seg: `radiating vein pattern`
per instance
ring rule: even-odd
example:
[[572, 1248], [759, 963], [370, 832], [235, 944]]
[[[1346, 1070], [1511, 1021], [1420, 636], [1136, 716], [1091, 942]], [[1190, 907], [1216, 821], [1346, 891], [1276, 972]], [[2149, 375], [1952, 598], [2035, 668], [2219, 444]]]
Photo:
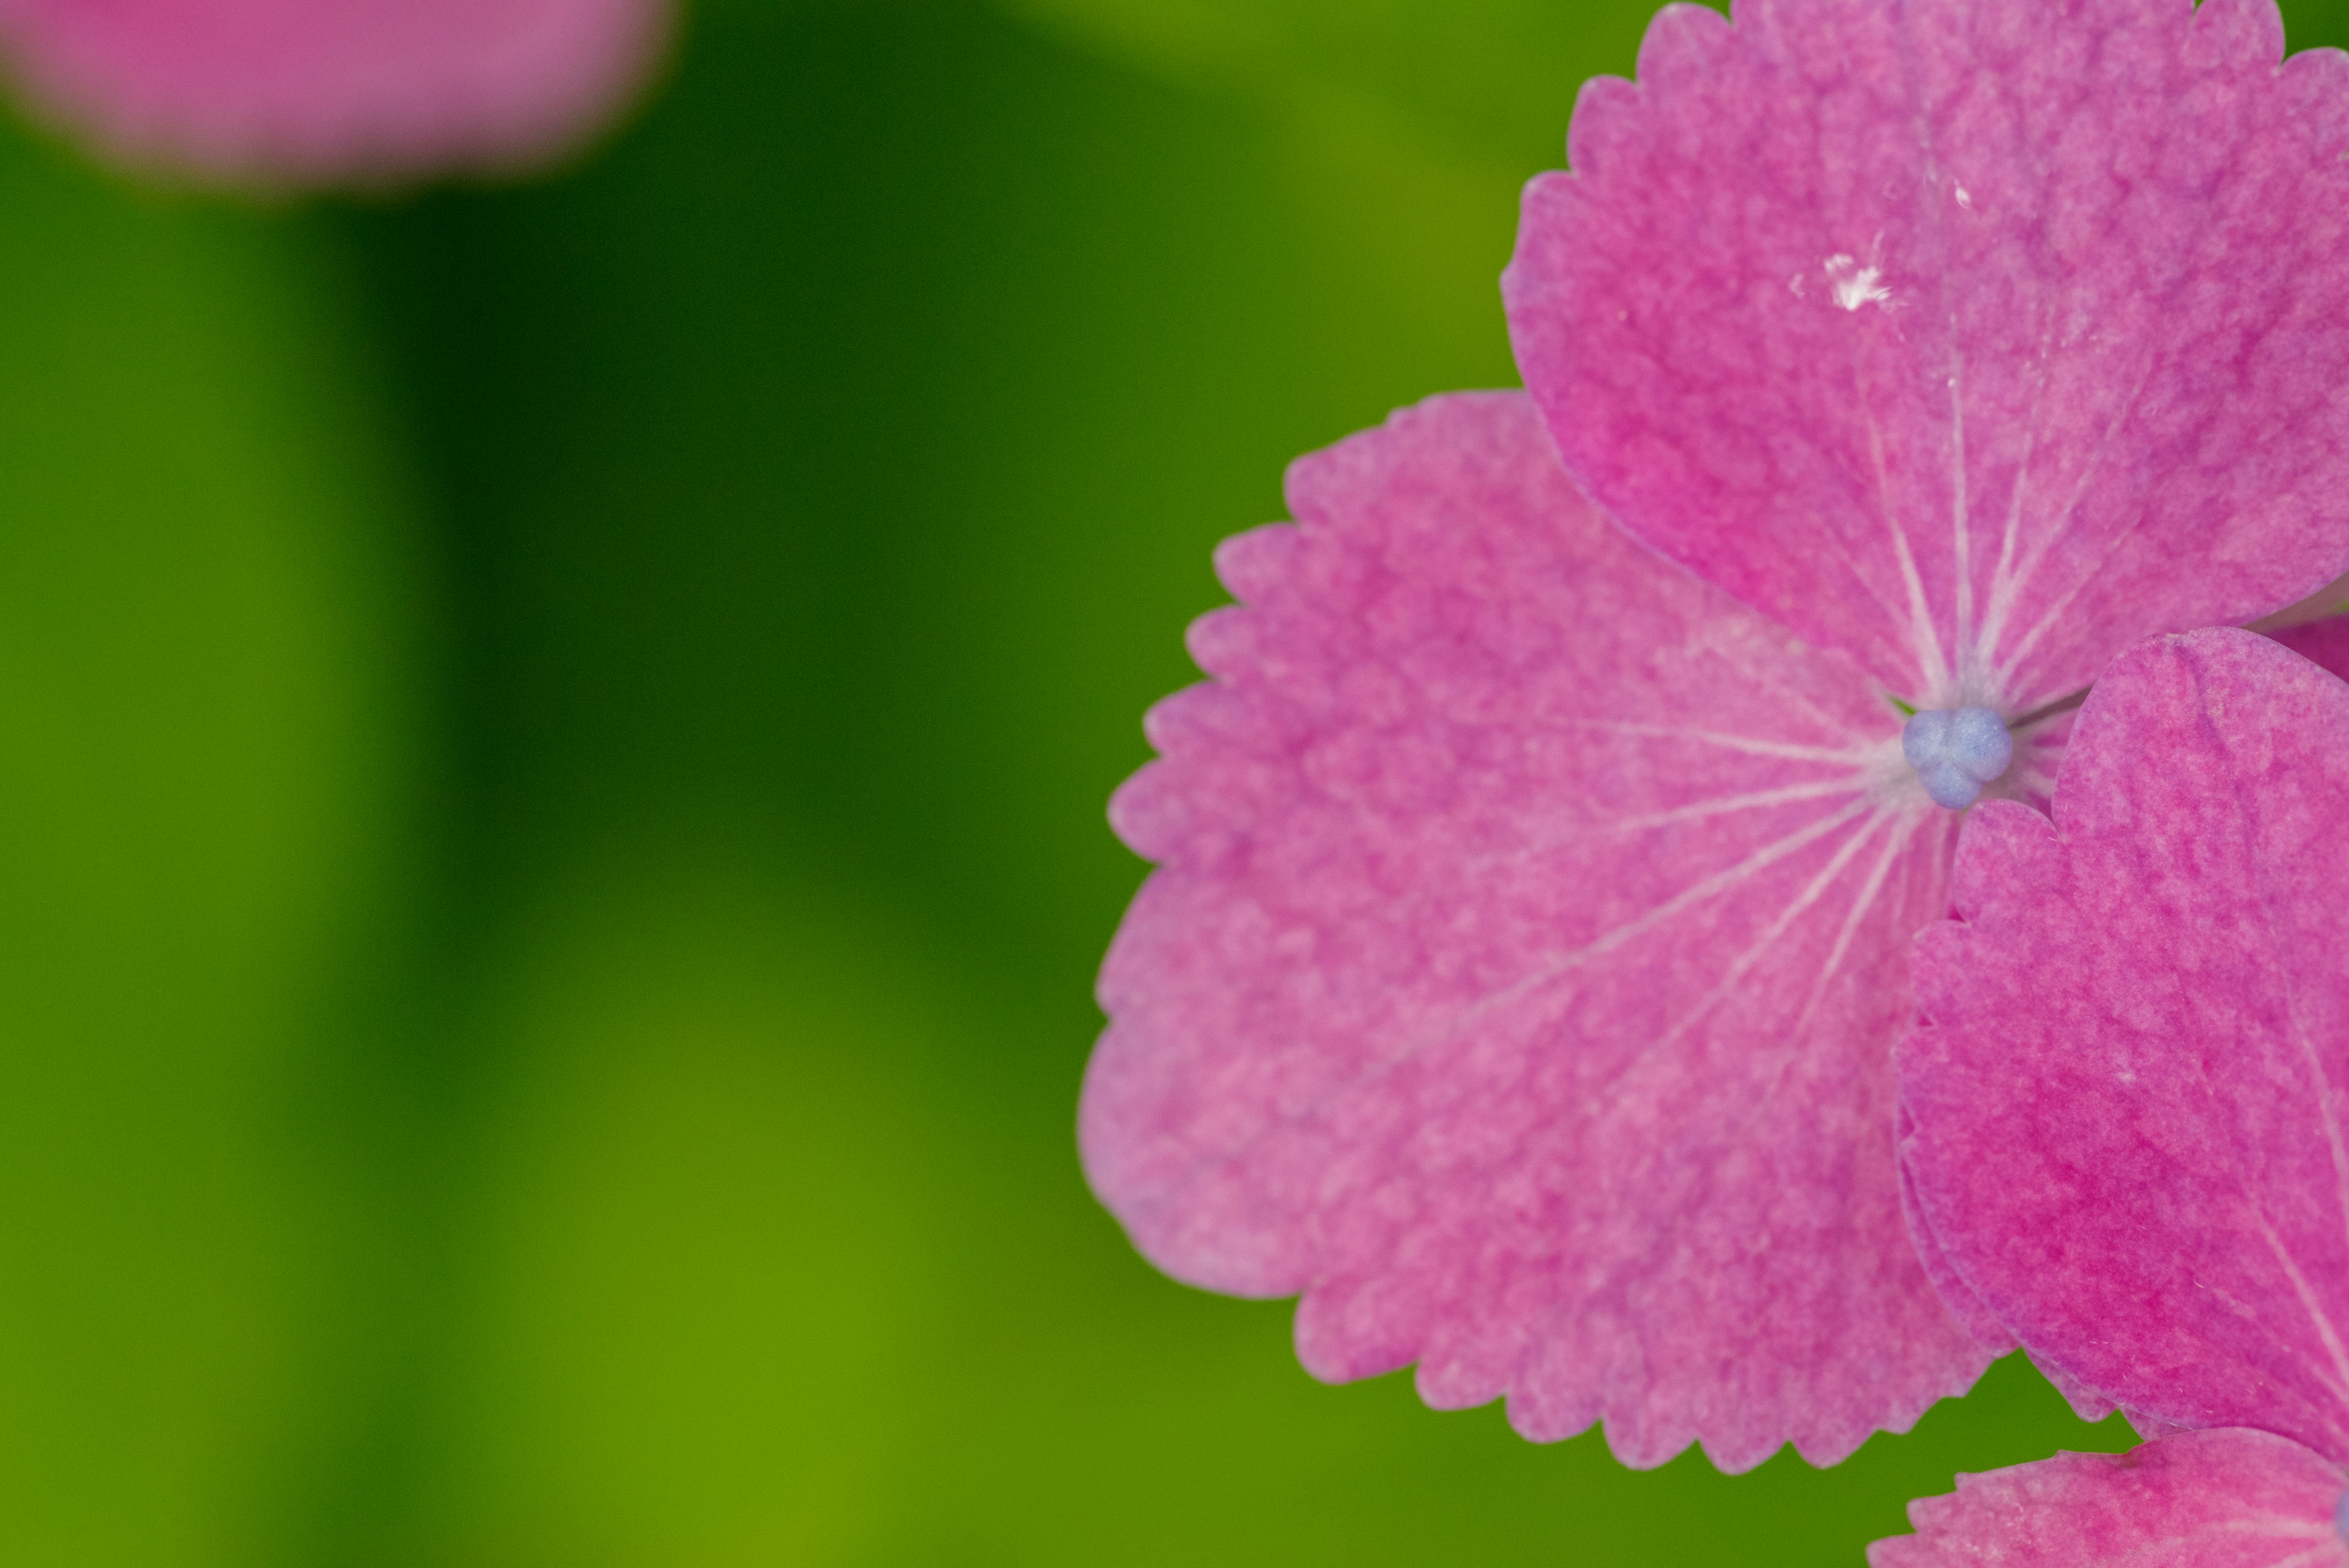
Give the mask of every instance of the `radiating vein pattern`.
[[1204, 622], [1191, 643], [1214, 681], [1168, 700], [1149, 724], [1163, 757], [1122, 791], [1112, 815], [1129, 842], [1158, 862], [1103, 970], [1109, 1028], [1088, 1079], [1082, 1129], [1089, 1174], [1148, 1254], [1187, 1280], [1245, 1293], [1299, 1294], [1299, 1354], [1321, 1376], [1350, 1378], [1417, 1361], [1423, 1396], [1445, 1407], [1505, 1397], [1520, 1431], [1554, 1438], [1602, 1420], [1619, 1454], [1651, 1464], [1702, 1439], [1718, 1464], [1743, 1469], [1790, 1440], [1824, 1461], [1971, 1381], [1982, 1355], [1940, 1307], [1904, 1240], [1893, 1164], [1887, 1052], [1907, 1006], [1906, 943], [1942, 900], [1949, 837], [1899, 756], [1899, 714], [1853, 660], [1816, 650], [1630, 541], [1565, 479], [1526, 400], [1502, 395], [1435, 400], [1292, 470], [1293, 525], [1243, 537], [1217, 557], [1243, 607]]
[[[1504, 287], [1517, 363], [1570, 472], [1638, 536], [1921, 707], [1989, 705], [2011, 712], [2086, 685], [2105, 662], [2146, 634], [2253, 619], [2312, 592], [2349, 565], [2349, 337], [2331, 325], [2349, 317], [2349, 60], [2312, 50], [2285, 60], [2275, 11], [2262, 0], [2186, 8], [2127, 0], [1925, 0], [1911, 5], [1785, 0], [1722, 17], [1671, 11], [1650, 32], [1639, 84], [1598, 83], [1582, 96], [1569, 140], [1571, 170], [1534, 182]], [[1826, 286], [1865, 256], [1866, 293]]]

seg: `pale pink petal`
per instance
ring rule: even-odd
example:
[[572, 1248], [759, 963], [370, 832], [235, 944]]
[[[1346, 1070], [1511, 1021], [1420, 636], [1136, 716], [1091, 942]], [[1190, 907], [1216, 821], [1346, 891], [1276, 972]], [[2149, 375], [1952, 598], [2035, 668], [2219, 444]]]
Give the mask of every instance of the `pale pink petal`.
[[217, 178], [276, 183], [387, 181], [452, 170], [506, 170], [558, 155], [605, 123], [641, 82], [667, 31], [668, 0], [0, 0], [0, 44], [16, 77], [50, 112], [86, 130], [117, 156]]
[[1566, 480], [1526, 399], [1495, 394], [1436, 399], [1292, 468], [1288, 498], [1299, 522], [1227, 542], [1217, 566], [1244, 607], [1210, 614], [1192, 629], [1193, 653], [1217, 680], [1162, 702], [1148, 727], [1164, 757], [1129, 782], [1112, 811], [1126, 842], [1158, 862], [1108, 956], [1100, 993], [1112, 1020], [1088, 1076], [1081, 1133], [1090, 1179], [1147, 1256], [1181, 1279], [1237, 1294], [1302, 1294], [1298, 1348], [1318, 1376], [1351, 1379], [1418, 1362], [1421, 1394], [1444, 1408], [1508, 1397], [1511, 1421], [1534, 1438], [1565, 1438], [1600, 1419], [1623, 1460], [1651, 1466], [1699, 1438], [1724, 1469], [1753, 1466], [1788, 1440], [1823, 1463], [1970, 1385], [1987, 1358], [1940, 1308], [1902, 1231], [1888, 1053], [1909, 1012], [1908, 938], [1940, 909], [1954, 816], [1930, 806], [1898, 756], [1899, 714], [1846, 659], [1815, 652], [1616, 531]]
[[2349, 685], [2262, 636], [2220, 628], [2154, 640], [2129, 651], [2101, 677], [2081, 714], [2048, 819], [2006, 802], [1971, 814], [1958, 860], [1954, 920], [1931, 927], [1917, 944], [1919, 1025], [1900, 1049], [1905, 1163], [1920, 1218], [1974, 1298], [2034, 1354], [2146, 1419], [2190, 1428], [2256, 1425], [2349, 1462], [2349, 1158], [2343, 1095], [2349, 1090]]
[[1919, 1500], [1909, 1506], [1915, 1535], [1878, 1542], [1868, 1551], [1869, 1568], [2349, 1568], [2349, 1552], [2334, 1527], [2334, 1509], [2344, 1487], [2342, 1471], [2303, 1447], [2263, 1431], [2222, 1429], [2169, 1437], [2120, 1455], [2064, 1453], [2047, 1460], [1958, 1479], [1955, 1494]]
[[2278, 68], [2282, 35], [2271, 0], [1738, 0], [1734, 27], [1701, 6], [1672, 5], [1652, 24], [1638, 81], [1593, 80], [1575, 110], [1567, 173], [1533, 183], [1506, 289], [1519, 366], [1576, 477], [1638, 535], [1821, 647], [1839, 648], [1920, 706], [1949, 706], [1949, 691], [2016, 713], [2087, 685], [2106, 660], [2144, 633], [2251, 618], [2309, 593], [2349, 557], [2349, 57], [2305, 52]]

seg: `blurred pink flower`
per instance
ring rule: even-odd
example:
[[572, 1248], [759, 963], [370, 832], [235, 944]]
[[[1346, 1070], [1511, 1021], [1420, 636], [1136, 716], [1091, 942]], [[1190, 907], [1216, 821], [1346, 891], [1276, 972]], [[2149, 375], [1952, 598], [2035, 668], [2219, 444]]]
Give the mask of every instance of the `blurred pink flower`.
[[[1506, 294], [1532, 397], [1440, 399], [1293, 468], [1295, 524], [1227, 542], [1217, 567], [1242, 603], [1194, 627], [1192, 651], [1215, 679], [1152, 711], [1155, 762], [1117, 796], [1117, 830], [1159, 867], [1127, 916], [1101, 979], [1110, 1023], [1090, 1069], [1080, 1128], [1089, 1177], [1146, 1256], [1183, 1280], [1240, 1294], [1299, 1294], [1299, 1355], [1330, 1379], [1417, 1365], [1421, 1395], [1441, 1407], [1506, 1398], [1521, 1432], [1555, 1439], [1603, 1419], [1619, 1457], [1646, 1466], [1699, 1439], [1724, 1469], [1755, 1465], [1787, 1440], [1822, 1464], [1969, 1386], [1990, 1354], [1939, 1305], [1900, 1219], [1889, 1052], [1909, 1015], [1909, 940], [1940, 910], [1956, 818], [1927, 797], [2043, 796], [2071, 713], [2051, 711], [2146, 631], [2255, 617], [2306, 595], [2349, 562], [2349, 59], [2282, 54], [2266, 0], [1761, 0], [1727, 23], [1688, 6], [1664, 12], [1641, 53], [1641, 85], [1594, 82], [1576, 112], [1572, 174], [1535, 183]], [[1908, 754], [1894, 697], [1928, 711]]]
[[2084, 707], [2049, 818], [2002, 802], [1973, 815], [1955, 863], [1955, 917], [1918, 941], [1919, 1024], [1899, 1051], [1903, 1162], [1923, 1249], [1959, 1315], [2018, 1339], [2037, 1360], [2127, 1411], [2141, 1433], [2173, 1433], [2121, 1459], [2072, 1455], [1963, 1482], [1956, 1496], [1913, 1506], [1919, 1536], [1877, 1545], [1878, 1568], [1958, 1565], [2349, 1564], [2336, 1524], [2349, 1467], [2349, 939], [2340, 896], [2349, 876], [2349, 684], [2271, 641], [2237, 630], [2155, 639], [2113, 663]]
[[211, 180], [268, 185], [388, 182], [449, 171], [509, 171], [558, 157], [607, 123], [641, 83], [667, 36], [667, 0], [0, 0], [0, 46], [14, 74], [42, 109], [95, 140], [110, 156]]

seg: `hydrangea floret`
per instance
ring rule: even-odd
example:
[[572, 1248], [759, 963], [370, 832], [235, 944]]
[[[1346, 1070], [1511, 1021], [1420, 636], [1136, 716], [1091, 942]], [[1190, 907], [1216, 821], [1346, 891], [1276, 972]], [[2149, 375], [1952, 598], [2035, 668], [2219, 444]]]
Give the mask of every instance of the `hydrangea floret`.
[[[2117, 660], [2099, 680], [2080, 718], [2049, 816], [2002, 802], [1984, 806], [1969, 826], [1954, 868], [1955, 915], [1919, 939], [1919, 1024], [1899, 1050], [1902, 1166], [1911, 1184], [1919, 1239], [1954, 1311], [2126, 1410], [2151, 1442], [2126, 1456], [2072, 1455], [1961, 1480], [1957, 1494], [1911, 1505], [1918, 1535], [1877, 1544], [1875, 1568], [2343, 1568], [2349, 1553], [2349, 925], [2340, 898], [2349, 862], [2349, 684], [2273, 641], [2225, 628], [2157, 639]], [[2313, 639], [2338, 649], [2337, 621]]]
[[1658, 17], [1631, 82], [1594, 81], [1575, 110], [1568, 172], [1535, 182], [1504, 293], [1526, 393], [1437, 398], [1291, 469], [1290, 524], [1228, 541], [1216, 566], [1239, 604], [1195, 625], [1190, 648], [1212, 679], [1152, 711], [1154, 761], [1112, 803], [1117, 831], [1156, 865], [1110, 950], [1079, 1130], [1089, 1178], [1146, 1256], [1182, 1280], [1246, 1296], [1300, 1295], [1296, 1344], [1309, 1370], [1339, 1380], [1415, 1366], [1420, 1394], [1444, 1408], [1505, 1398], [1518, 1430], [1548, 1440], [1601, 1422], [1622, 1460], [1652, 1466], [1698, 1440], [1723, 1469], [1754, 1466], [1787, 1442], [1822, 1464], [1969, 1386], [2000, 1348], [1940, 1303], [1903, 1222], [1890, 1054], [1911, 1016], [1910, 939], [1947, 909], [1949, 865], [1968, 801], [2045, 802], [2082, 690], [2146, 634], [2261, 617], [2342, 573], [2349, 549], [2349, 59], [2283, 52], [2267, 0], [1746, 0], [1731, 21], [1691, 6]]

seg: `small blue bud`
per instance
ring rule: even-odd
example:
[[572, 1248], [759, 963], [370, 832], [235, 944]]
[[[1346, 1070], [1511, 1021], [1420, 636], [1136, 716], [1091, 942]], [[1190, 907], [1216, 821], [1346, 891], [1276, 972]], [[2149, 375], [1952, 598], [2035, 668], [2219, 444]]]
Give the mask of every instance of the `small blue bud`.
[[1904, 728], [1902, 742], [1904, 756], [1912, 768], [1921, 770], [1942, 758], [1946, 751], [1951, 716], [1950, 711], [1921, 710], [1909, 718]]
[[1982, 784], [1969, 776], [1953, 763], [1941, 759], [1917, 770], [1918, 775], [1929, 796], [1938, 805], [1952, 810], [1961, 809], [1972, 804], [1981, 794]]
[[1982, 785], [2001, 776], [2013, 762], [2013, 739], [2002, 717], [1992, 709], [1976, 706], [1950, 710], [1920, 710], [1908, 720], [1903, 731], [1902, 752], [1930, 798], [1945, 808], [1955, 810], [1969, 806], [1979, 797]]

